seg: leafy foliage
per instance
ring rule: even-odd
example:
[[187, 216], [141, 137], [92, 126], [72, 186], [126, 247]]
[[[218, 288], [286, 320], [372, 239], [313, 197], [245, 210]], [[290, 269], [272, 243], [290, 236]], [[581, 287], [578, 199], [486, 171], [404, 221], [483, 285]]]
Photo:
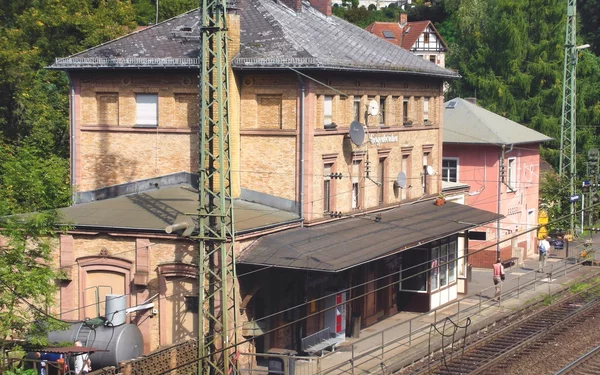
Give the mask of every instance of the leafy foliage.
[[540, 209], [546, 209], [549, 217], [552, 218], [550, 230], [558, 228], [569, 228], [570, 224], [569, 213], [570, 215], [570, 205], [568, 198], [570, 195], [570, 181], [565, 177], [559, 177], [555, 172], [549, 172], [542, 174], [540, 182]]
[[63, 72], [48, 71], [44, 68], [53, 62], [56, 57], [63, 57], [114, 38], [132, 30], [135, 26], [135, 14], [133, 6], [126, 0], [32, 0], [13, 1], [2, 0], [0, 6], [0, 42], [3, 47], [0, 52], [0, 164], [0, 214], [25, 212], [68, 205], [70, 196], [68, 181], [68, 79]]
[[57, 288], [54, 282], [60, 277], [59, 272], [55, 271], [54, 259], [52, 255], [52, 241], [55, 237], [56, 212], [47, 212], [18, 218], [14, 217], [2, 219], [0, 234], [1, 241], [0, 249], [0, 348], [3, 353], [11, 338], [21, 338], [28, 334], [28, 340], [34, 344], [43, 344], [46, 339], [45, 332], [63, 327], [63, 323], [47, 316], [47, 309], [53, 302]]

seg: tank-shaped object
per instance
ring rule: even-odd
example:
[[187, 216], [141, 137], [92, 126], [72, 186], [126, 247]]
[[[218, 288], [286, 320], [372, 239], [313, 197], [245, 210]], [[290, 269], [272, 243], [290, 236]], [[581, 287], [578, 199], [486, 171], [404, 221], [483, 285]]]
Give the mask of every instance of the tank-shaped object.
[[98, 349], [107, 350], [107, 352], [97, 352], [90, 355], [92, 363], [92, 368], [96, 369], [107, 366], [116, 366], [119, 362], [132, 359], [139, 357], [143, 354], [143, 338], [141, 332], [137, 326], [133, 324], [125, 324], [117, 326], [106, 325], [100, 325], [93, 328], [84, 323], [78, 323], [70, 326], [70, 328], [64, 331], [53, 331], [48, 334], [48, 342], [70, 342], [81, 341], [83, 346]]
[[125, 323], [126, 319], [126, 295], [110, 294], [105, 295], [106, 317], [106, 325], [118, 326]]

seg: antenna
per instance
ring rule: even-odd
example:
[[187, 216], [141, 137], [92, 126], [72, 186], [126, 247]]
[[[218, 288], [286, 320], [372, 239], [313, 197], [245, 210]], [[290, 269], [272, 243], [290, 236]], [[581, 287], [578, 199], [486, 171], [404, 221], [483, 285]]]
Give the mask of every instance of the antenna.
[[369, 102], [368, 109], [368, 114], [372, 116], [377, 116], [379, 113], [379, 103], [374, 99], [373, 99]]
[[394, 186], [399, 188], [404, 189], [406, 186], [407, 181], [407, 177], [405, 173], [401, 171], [397, 176], [396, 180], [394, 182]]
[[353, 121], [350, 125], [349, 131], [349, 135], [351, 140], [355, 145], [360, 146], [364, 143], [365, 134], [365, 130], [362, 124], [361, 124], [357, 121]]
[[433, 168], [433, 167], [428, 165], [426, 166], [425, 167], [425, 172], [426, 174], [432, 176], [430, 175], [435, 175], [436, 173]]

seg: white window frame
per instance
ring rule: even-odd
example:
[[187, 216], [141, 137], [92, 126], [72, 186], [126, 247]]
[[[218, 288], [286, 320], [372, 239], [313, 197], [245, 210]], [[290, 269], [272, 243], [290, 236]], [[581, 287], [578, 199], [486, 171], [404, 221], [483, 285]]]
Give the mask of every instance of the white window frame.
[[324, 125], [328, 125], [332, 123], [333, 117], [333, 96], [329, 95], [324, 95], [323, 102], [323, 123]]
[[440, 278], [439, 283], [440, 287], [445, 287], [449, 285], [448, 278], [448, 244], [442, 244], [440, 247], [440, 255], [438, 259], [439, 269], [439, 276]]
[[[444, 157], [442, 161], [442, 181], [453, 182], [458, 182], [460, 181], [459, 176], [459, 158], [448, 157]], [[448, 172], [448, 170], [452, 168], [453, 167], [445, 167], [444, 164], [447, 161], [454, 161], [456, 165], [455, 167], [456, 171], [456, 181], [451, 181]]]
[[431, 253], [431, 260], [430, 281], [430, 285], [431, 291], [439, 290], [439, 258], [440, 250], [439, 246], [437, 246], [432, 248]]
[[351, 209], [360, 209], [360, 196], [361, 198], [360, 191], [360, 172], [362, 160], [353, 160], [352, 165], [352, 174], [351, 178], [352, 186]]
[[[420, 293], [425, 294], [429, 293], [428, 289], [427, 280], [427, 262], [420, 264], [416, 266], [411, 267], [403, 271], [403, 267], [402, 262], [400, 265], [399, 274], [398, 291], [405, 291], [415, 293]], [[404, 288], [403, 283], [405, 276], [404, 276], [406, 272], [413, 274], [407, 277], [419, 277], [415, 273], [419, 275], [425, 275], [424, 285], [424, 289], [408, 289]], [[413, 250], [422, 250], [427, 251], [427, 249], [420, 248], [416, 248]], [[412, 269], [417, 266], [416, 270]]]
[[429, 122], [429, 98], [427, 97], [425, 97], [423, 101], [423, 118], [424, 124], [428, 124]]
[[353, 117], [354, 121], [356, 121], [361, 122], [360, 115], [360, 109], [361, 97], [357, 95], [355, 95], [353, 99]]
[[331, 210], [331, 197], [332, 183], [331, 174], [334, 166], [333, 163], [324, 163], [324, 170], [323, 193], [323, 210], [325, 214], [329, 213]]
[[379, 108], [378, 121], [380, 126], [385, 126], [385, 122], [386, 108], [385, 103], [386, 105], [386, 97], [384, 96], [380, 96], [379, 101]]
[[507, 177], [507, 186], [509, 190], [513, 192], [517, 190], [517, 159], [516, 157], [512, 157], [507, 159], [507, 169], [506, 167], [507, 174], [506, 179]]
[[453, 241], [449, 243], [448, 254], [448, 285], [452, 284], [452, 283], [456, 282], [457, 276], [456, 274], [457, 270], [457, 241]]
[[145, 127], [158, 127], [158, 94], [136, 93], [136, 126]]

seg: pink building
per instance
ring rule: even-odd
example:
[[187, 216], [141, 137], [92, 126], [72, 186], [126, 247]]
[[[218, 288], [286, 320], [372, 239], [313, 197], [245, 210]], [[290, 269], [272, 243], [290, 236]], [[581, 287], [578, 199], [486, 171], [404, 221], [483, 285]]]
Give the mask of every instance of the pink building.
[[455, 98], [445, 103], [444, 114], [442, 175], [444, 192], [467, 187], [469, 192], [465, 192], [465, 204], [480, 209], [500, 213], [504, 218], [498, 222], [476, 229], [486, 239], [470, 241], [469, 256], [468, 262], [477, 267], [489, 267], [494, 263], [498, 250], [503, 260], [515, 257], [520, 260], [534, 253], [536, 242], [536, 231], [531, 229], [537, 225], [538, 214], [540, 163], [539, 144], [553, 139], [540, 133], [479, 107], [469, 100]]

